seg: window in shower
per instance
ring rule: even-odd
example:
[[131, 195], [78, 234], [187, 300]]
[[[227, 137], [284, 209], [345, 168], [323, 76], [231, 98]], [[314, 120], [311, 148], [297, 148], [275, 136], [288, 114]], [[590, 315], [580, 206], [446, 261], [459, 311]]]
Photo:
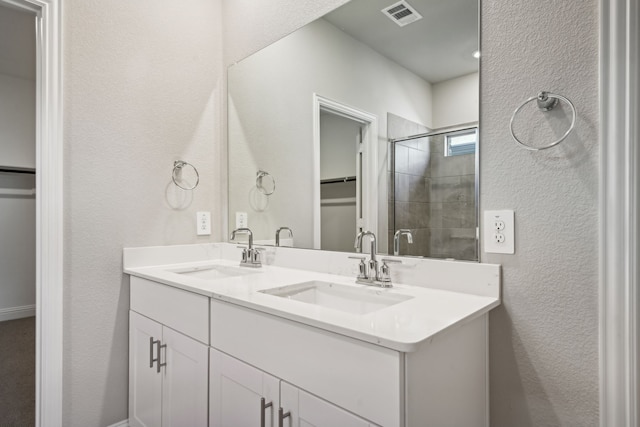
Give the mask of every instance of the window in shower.
[[470, 154], [474, 154], [476, 150], [477, 134], [477, 129], [469, 129], [471, 130], [466, 130], [448, 133], [444, 135], [445, 139], [445, 146], [444, 150], [445, 156], [453, 156]]

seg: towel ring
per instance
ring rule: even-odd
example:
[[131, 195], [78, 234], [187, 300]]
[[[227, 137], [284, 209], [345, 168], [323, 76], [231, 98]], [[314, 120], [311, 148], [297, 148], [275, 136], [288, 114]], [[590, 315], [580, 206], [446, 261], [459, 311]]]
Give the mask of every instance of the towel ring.
[[[174, 184], [180, 188], [186, 190], [193, 190], [198, 186], [199, 182], [199, 174], [196, 168], [191, 164], [185, 161], [179, 160], [178, 161], [174, 161], [174, 165], [172, 173], [172, 179]], [[181, 179], [176, 176], [185, 166], [190, 166], [193, 170], [196, 176], [196, 181], [194, 185], [190, 187], [185, 187], [177, 182]]]
[[[268, 196], [275, 192], [276, 186], [275, 180], [269, 173], [265, 171], [259, 170], [256, 174], [256, 186], [259, 191], [263, 194]], [[267, 176], [271, 182], [271, 187], [272, 187], [270, 191], [265, 187], [263, 181]]]
[[[524, 148], [531, 151], [539, 151], [551, 148], [557, 145], [564, 140], [573, 130], [575, 126], [577, 113], [574, 104], [567, 98], [561, 95], [543, 91], [536, 96], [530, 97], [514, 110], [510, 122], [510, 129], [511, 135], [514, 141]], [[560, 138], [545, 146], [539, 147], [533, 147], [520, 140], [515, 134], [513, 127], [514, 119], [518, 112], [527, 104], [533, 100], [537, 100], [538, 109], [544, 112], [550, 111], [554, 109], [561, 100], [570, 106], [572, 111], [572, 121], [569, 128]]]

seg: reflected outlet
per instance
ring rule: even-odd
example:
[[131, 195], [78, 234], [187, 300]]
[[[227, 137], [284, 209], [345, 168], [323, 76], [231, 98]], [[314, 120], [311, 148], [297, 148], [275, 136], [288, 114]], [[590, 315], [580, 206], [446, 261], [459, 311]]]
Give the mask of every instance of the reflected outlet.
[[206, 211], [199, 211], [196, 215], [196, 221], [197, 235], [211, 235], [211, 216], [210, 212]]

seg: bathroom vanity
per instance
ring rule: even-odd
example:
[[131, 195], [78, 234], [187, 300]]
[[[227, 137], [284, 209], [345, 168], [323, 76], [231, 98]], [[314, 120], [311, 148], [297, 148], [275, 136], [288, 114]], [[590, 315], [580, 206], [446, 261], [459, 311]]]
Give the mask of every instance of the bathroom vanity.
[[401, 264], [393, 264], [394, 287], [386, 289], [354, 284], [358, 264], [344, 253], [272, 247], [265, 252], [266, 265], [260, 268], [239, 267], [240, 249], [230, 244], [196, 245], [124, 249], [124, 272], [131, 275], [129, 425], [134, 426], [358, 426], [411, 427], [488, 426], [488, 311], [500, 304], [499, 265], [403, 258]]

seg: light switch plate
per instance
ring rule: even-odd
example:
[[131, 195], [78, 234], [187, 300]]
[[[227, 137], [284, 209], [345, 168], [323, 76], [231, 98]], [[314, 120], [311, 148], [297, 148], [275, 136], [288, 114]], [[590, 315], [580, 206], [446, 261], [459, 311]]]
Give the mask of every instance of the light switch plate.
[[211, 235], [211, 216], [210, 212], [206, 211], [199, 211], [196, 215], [196, 219], [197, 235]]
[[515, 231], [514, 210], [496, 210], [494, 211], [484, 211], [484, 234], [483, 238], [484, 242], [484, 253], [490, 253], [515, 254]]

